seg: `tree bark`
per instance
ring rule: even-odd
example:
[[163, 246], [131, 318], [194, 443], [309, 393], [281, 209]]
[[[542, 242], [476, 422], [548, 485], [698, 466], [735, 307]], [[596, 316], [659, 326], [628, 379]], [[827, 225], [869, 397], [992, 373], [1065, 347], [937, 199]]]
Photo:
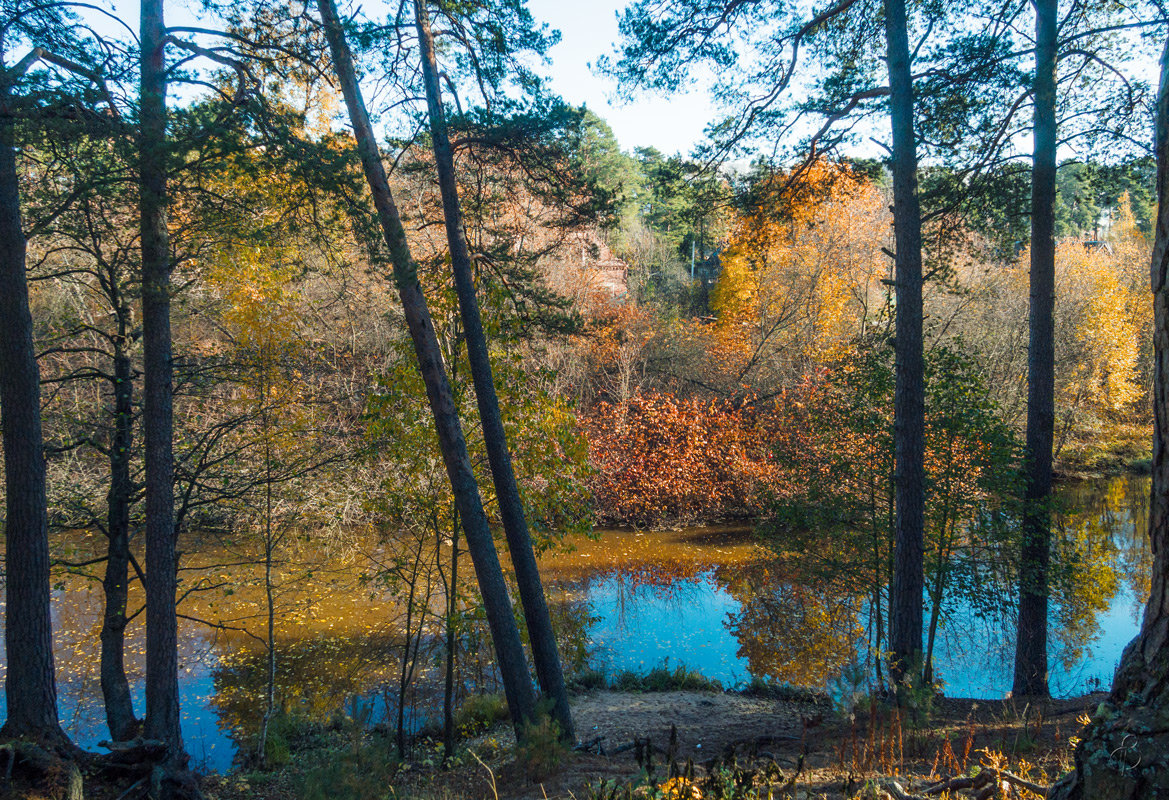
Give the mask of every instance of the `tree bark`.
[[1099, 709], [1075, 753], [1075, 770], [1054, 786], [1048, 797], [1063, 800], [1163, 800], [1169, 797], [1169, 40], [1161, 59], [1161, 75], [1156, 120], [1156, 140], [1158, 208], [1151, 271], [1154, 311], [1154, 440], [1149, 528], [1153, 557], [1151, 589], [1140, 633], [1124, 650], [1108, 702]]
[[8, 717], [0, 731], [0, 739], [27, 737], [54, 744], [66, 741], [58, 723], [50, 603], [50, 559], [47, 532], [46, 489], [38, 368], [36, 361], [26, 273], [26, 245], [22, 224], [15, 147], [15, 125], [11, 103], [11, 87], [6, 81], [0, 63], [0, 414], [6, 475], [5, 634], [7, 666], [5, 685]]
[[416, 0], [415, 8], [433, 147], [454, 279], [490, 469], [527, 627], [537, 678], [542, 692], [552, 703], [553, 714], [565, 741], [575, 741], [574, 729], [555, 636], [512, 463], [493, 379], [487, 340], [483, 328], [455, 174], [453, 154], [443, 108], [432, 32], [425, 0]]
[[116, 302], [119, 330], [114, 346], [114, 432], [109, 454], [111, 481], [107, 501], [107, 557], [103, 586], [105, 605], [101, 632], [100, 679], [109, 731], [113, 741], [128, 741], [136, 735], [139, 723], [134, 713], [131, 693], [124, 666], [124, 633], [127, 622], [128, 580], [130, 561], [129, 538], [129, 518], [133, 485], [130, 474], [130, 457], [133, 433], [133, 380], [131, 359], [125, 349], [128, 332], [128, 308]]
[[1027, 428], [1026, 433], [1026, 483], [1020, 566], [1019, 606], [1013, 690], [1014, 696], [1045, 697], [1049, 696], [1047, 648], [1050, 542], [1049, 504], [1051, 495], [1054, 421], [1054, 204], [1056, 188], [1056, 95], [1057, 0], [1033, 0], [1036, 13], [1036, 56], [1034, 86], [1034, 143], [1032, 190]]
[[167, 174], [165, 36], [162, 0], [141, 0], [141, 73], [139, 150], [140, 162], [140, 208], [143, 345], [143, 420], [145, 455], [146, 637], [145, 736], [168, 743], [168, 766], [181, 768], [185, 766], [180, 724], [177, 671], [176, 562], [173, 483], [173, 374], [170, 319], [170, 261], [167, 222]]
[[895, 243], [896, 355], [894, 414], [896, 516], [893, 573], [890, 595], [890, 673], [895, 683], [919, 681], [922, 662], [924, 509], [924, 394], [921, 229], [921, 218], [917, 187], [917, 165], [913, 89], [905, 0], [886, 0], [887, 61], [890, 86], [890, 113], [892, 129], [893, 210]]
[[535, 704], [523, 648], [499, 560], [472, 468], [463, 433], [426, 300], [417, 276], [417, 267], [409, 251], [406, 236], [390, 188], [356, 78], [352, 57], [332, 0], [316, 0], [339, 82], [344, 96], [365, 175], [369, 185], [392, 264], [395, 281], [427, 393], [445, 465], [480, 588], [513, 723], [519, 736], [526, 721], [534, 717]]

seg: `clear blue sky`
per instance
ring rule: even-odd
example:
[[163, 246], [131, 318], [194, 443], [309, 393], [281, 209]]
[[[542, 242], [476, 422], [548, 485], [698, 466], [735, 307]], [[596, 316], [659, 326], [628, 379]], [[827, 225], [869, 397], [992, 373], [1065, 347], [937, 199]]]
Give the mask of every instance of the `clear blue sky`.
[[623, 149], [630, 150], [638, 146], [653, 146], [669, 155], [676, 152], [688, 153], [703, 137], [703, 130], [711, 115], [708, 98], [701, 89], [667, 98], [642, 93], [633, 103], [624, 103], [614, 98], [616, 86], [611, 79], [597, 76], [590, 67], [601, 55], [611, 51], [618, 37], [616, 13], [626, 5], [627, 0], [528, 0], [533, 17], [561, 31], [561, 42], [548, 53], [553, 63], [545, 70], [551, 80], [552, 88], [569, 103], [586, 105], [609, 123]]

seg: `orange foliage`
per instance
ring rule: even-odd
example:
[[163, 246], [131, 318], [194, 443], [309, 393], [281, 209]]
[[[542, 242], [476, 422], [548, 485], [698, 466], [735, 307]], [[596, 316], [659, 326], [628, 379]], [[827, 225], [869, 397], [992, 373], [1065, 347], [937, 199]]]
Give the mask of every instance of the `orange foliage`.
[[753, 411], [721, 402], [679, 398], [672, 395], [649, 393], [633, 397], [625, 404], [599, 403], [582, 422], [589, 439], [591, 462], [596, 471], [594, 489], [597, 505], [603, 517], [645, 526], [691, 519], [708, 519], [746, 515], [757, 509], [760, 491], [774, 471], [770, 451], [763, 438], [757, 435]]

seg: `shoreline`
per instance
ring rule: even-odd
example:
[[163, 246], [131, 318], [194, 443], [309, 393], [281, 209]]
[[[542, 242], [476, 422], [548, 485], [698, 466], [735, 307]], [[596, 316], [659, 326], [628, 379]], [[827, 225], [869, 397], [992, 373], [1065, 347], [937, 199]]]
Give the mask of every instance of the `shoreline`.
[[[865, 787], [894, 777], [910, 789], [935, 780], [973, 772], [993, 761], [1044, 784], [1070, 768], [1074, 739], [1086, 718], [1106, 696], [1100, 693], [1037, 703], [1015, 700], [939, 699], [929, 713], [916, 719], [879, 705], [840, 710], [826, 703], [710, 691], [625, 692], [606, 689], [578, 694], [571, 700], [580, 746], [568, 752], [546, 743], [543, 764], [532, 764], [531, 747], [517, 751], [509, 724], [501, 723], [463, 744], [455, 766], [443, 771], [424, 742], [415, 748], [416, 760], [395, 770], [391, 796], [441, 800], [583, 800], [604, 784], [617, 798], [647, 796], [651, 785], [658, 791], [674, 769], [691, 771], [697, 782], [722, 772], [758, 779], [770, 769], [789, 787], [783, 796], [821, 800], [882, 796], [862, 793]], [[235, 772], [206, 780], [207, 800], [283, 800], [297, 796], [310, 764], [338, 757], [338, 742], [318, 744], [316, 750], [296, 751], [290, 764], [272, 773]]]

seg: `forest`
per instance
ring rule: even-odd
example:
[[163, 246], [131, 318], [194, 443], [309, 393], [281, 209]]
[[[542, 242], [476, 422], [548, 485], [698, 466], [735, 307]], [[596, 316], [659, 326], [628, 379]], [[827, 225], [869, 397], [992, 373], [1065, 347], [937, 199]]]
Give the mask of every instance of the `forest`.
[[704, 91], [704, 137], [687, 153], [624, 143], [612, 118], [555, 90], [562, 40], [586, 35], [540, 22], [548, 0], [419, 0], [366, 4], [256, 0], [0, 0], [0, 437], [3, 447], [4, 624], [0, 799], [562, 798], [566, 800], [829, 798], [1169, 798], [1169, 13], [1160, 2], [821, 0], [628, 0], [611, 41], [590, 41], [592, 74], [625, 106]]

